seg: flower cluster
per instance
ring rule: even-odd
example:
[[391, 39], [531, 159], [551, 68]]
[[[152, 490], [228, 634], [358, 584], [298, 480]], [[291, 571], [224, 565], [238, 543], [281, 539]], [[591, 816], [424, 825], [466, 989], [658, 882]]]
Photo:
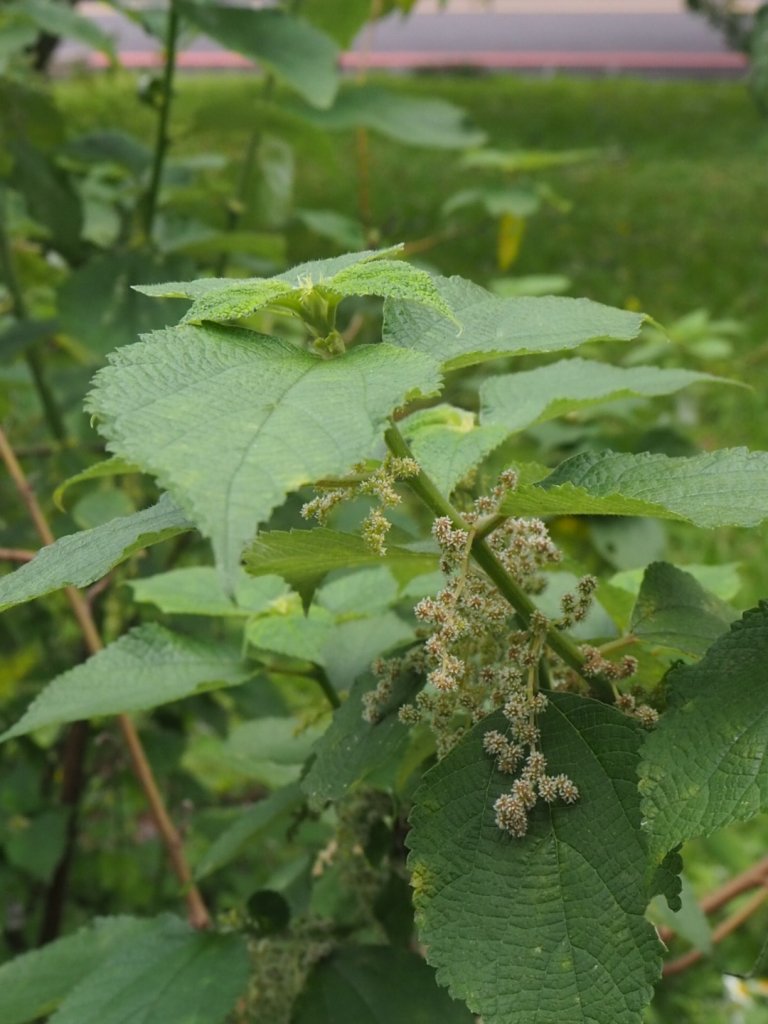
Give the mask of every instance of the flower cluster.
[[302, 507], [301, 514], [304, 519], [315, 518], [320, 525], [325, 524], [331, 511], [342, 502], [358, 496], [369, 495], [378, 500], [378, 505], [371, 510], [362, 524], [361, 533], [366, 543], [372, 550], [381, 555], [386, 555], [386, 537], [392, 525], [381, 509], [392, 508], [401, 503], [401, 497], [395, 487], [397, 481], [415, 476], [420, 472], [416, 460], [388, 455], [376, 470], [366, 472], [365, 464], [359, 464], [353, 467], [352, 476], [338, 483], [344, 485], [330, 487]]
[[630, 716], [635, 718], [646, 728], [651, 729], [657, 724], [659, 717], [658, 712], [646, 703], [637, 705], [636, 698], [628, 692], [617, 695], [615, 703], [617, 708]]
[[484, 733], [483, 742], [485, 751], [495, 759], [497, 769], [504, 774], [514, 775], [522, 763], [522, 771], [512, 784], [510, 791], [499, 796], [494, 804], [495, 820], [499, 828], [520, 839], [528, 831], [528, 816], [540, 799], [548, 804], [559, 800], [571, 804], [580, 798], [578, 788], [568, 776], [561, 773], [553, 775], [547, 773], [547, 761], [540, 749], [540, 731], [538, 725], [538, 715], [547, 708], [547, 697], [536, 690], [536, 669], [532, 665], [529, 671], [529, 684], [527, 688], [519, 687], [504, 704], [503, 712], [510, 724], [507, 736], [495, 729]]

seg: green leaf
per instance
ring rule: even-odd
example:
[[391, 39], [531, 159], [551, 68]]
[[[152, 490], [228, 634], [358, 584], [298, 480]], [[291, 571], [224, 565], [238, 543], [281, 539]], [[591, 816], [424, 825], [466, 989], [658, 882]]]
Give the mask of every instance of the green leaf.
[[254, 648], [308, 661], [318, 665], [325, 665], [324, 651], [330, 640], [334, 625], [334, 618], [327, 610], [316, 606], [310, 607], [306, 616], [297, 604], [287, 608], [283, 614], [277, 613], [261, 616], [249, 621], [246, 628], [246, 638]]
[[[428, 307], [445, 317], [452, 318], [453, 314], [438, 292], [429, 274], [405, 262], [383, 258], [389, 250], [378, 252], [365, 252], [304, 264], [280, 275], [265, 279], [218, 279], [212, 289], [210, 279], [189, 282], [183, 294], [194, 299], [192, 306], [182, 319], [182, 323], [198, 323], [202, 321], [225, 322], [248, 317], [268, 305], [286, 306], [285, 311], [290, 311], [308, 295], [314, 293], [325, 299], [337, 301], [346, 296], [369, 295], [406, 299]], [[136, 289], [150, 295], [167, 294], [162, 288], [177, 290], [178, 284]]]
[[261, 782], [270, 788], [288, 785], [298, 781], [305, 763], [315, 742], [322, 736], [328, 724], [327, 719], [305, 726], [290, 717], [271, 717], [267, 716], [241, 723], [233, 729], [221, 748], [221, 761], [223, 765], [238, 772], [243, 778]]
[[768, 658], [768, 604], [764, 603], [748, 612], [711, 646], [697, 664], [676, 666], [666, 677], [671, 705], [645, 743], [640, 771], [644, 815], [655, 860], [679, 843], [698, 836], [707, 835], [732, 822], [747, 820], [768, 807], [768, 766], [764, 755], [768, 738], [768, 706], [765, 700], [765, 665]]
[[259, 801], [247, 810], [243, 811], [233, 823], [216, 837], [197, 865], [194, 876], [199, 879], [206, 877], [229, 863], [238, 856], [247, 843], [251, 843], [302, 804], [304, 799], [298, 784], [294, 783], [287, 786]]
[[66, 848], [68, 827], [70, 814], [67, 808], [58, 807], [43, 812], [31, 818], [11, 819], [5, 823], [2, 845], [8, 863], [27, 875], [44, 884], [49, 882]]
[[40, 597], [67, 586], [84, 587], [102, 577], [114, 567], [135, 552], [191, 529], [191, 524], [168, 495], [163, 495], [156, 505], [135, 514], [114, 520], [101, 526], [59, 539], [52, 545], [42, 548], [35, 558], [12, 573], [0, 578], [0, 611], [18, 604]]
[[250, 332], [208, 325], [169, 329], [112, 355], [112, 365], [99, 372], [87, 405], [101, 420], [99, 428], [107, 438], [110, 450], [153, 472], [178, 499], [205, 535], [212, 537], [217, 561], [231, 578], [246, 542], [288, 493], [318, 478], [346, 473], [354, 463], [367, 457], [382, 434], [388, 415], [411, 395], [433, 393], [440, 385], [431, 360], [384, 345], [362, 345], [333, 360], [324, 360], [283, 341]]
[[41, 1018], [52, 1012], [72, 988], [86, 976], [95, 972], [109, 956], [124, 946], [141, 942], [142, 937], [151, 927], [152, 922], [122, 916], [96, 919], [92, 926], [0, 965], [0, 1024], [21, 1024]]
[[539, 210], [541, 203], [539, 195], [530, 188], [513, 188], [501, 186], [485, 186], [461, 190], [447, 199], [442, 206], [442, 214], [447, 217], [468, 207], [481, 207], [489, 216], [498, 217], [508, 214], [523, 218], [531, 216]]
[[438, 970], [438, 980], [489, 1024], [529, 1024], [533, 1019], [561, 1024], [638, 1024], [659, 972], [661, 946], [644, 915], [649, 895], [646, 880], [647, 859], [641, 836], [639, 797], [634, 780], [641, 738], [637, 725], [611, 707], [571, 695], [552, 693], [550, 709], [541, 717], [542, 747], [552, 773], [567, 772], [580, 789], [580, 800], [573, 806], [539, 804], [530, 817], [530, 830], [523, 840], [501, 833], [494, 821], [494, 801], [510, 787], [510, 777], [499, 774], [481, 743], [488, 728], [504, 729], [508, 722], [500, 712], [484, 721], [428, 774], [416, 795], [408, 840], [417, 918], [430, 961]]
[[342, 90], [331, 109], [320, 111], [305, 108], [298, 111], [304, 119], [323, 131], [349, 131], [358, 128], [367, 128], [385, 137], [404, 144], [437, 149], [461, 149], [481, 144], [485, 137], [485, 133], [468, 124], [466, 111], [442, 99], [412, 97], [401, 93], [370, 85], [352, 85]]
[[506, 514], [644, 516], [687, 522], [700, 527], [755, 526], [768, 517], [768, 453], [734, 447], [689, 457], [671, 457], [661, 454], [642, 453], [586, 452], [564, 461], [548, 477], [532, 485], [523, 485], [505, 499], [502, 509]]
[[391, 761], [398, 761], [410, 744], [410, 730], [400, 722], [397, 716], [397, 708], [412, 696], [420, 681], [412, 674], [406, 672], [395, 682], [391, 699], [385, 708], [383, 717], [374, 725], [363, 720], [363, 696], [374, 687], [370, 677], [361, 678], [354, 684], [346, 701], [335, 712], [330, 726], [314, 748], [315, 757], [301, 784], [311, 804], [316, 807], [322, 806], [325, 802], [342, 798], [350, 789], [364, 781]]
[[644, 315], [611, 308], [588, 300], [563, 297], [528, 297], [503, 299], [460, 277], [434, 278], [437, 289], [454, 314], [459, 326], [414, 303], [391, 300], [385, 303], [384, 339], [394, 345], [417, 350], [440, 360], [445, 369], [455, 369], [504, 356], [542, 353], [576, 348], [586, 342], [607, 341], [630, 341], [637, 337], [646, 319]]
[[487, 148], [465, 154], [462, 159], [462, 165], [467, 168], [500, 171], [512, 174], [533, 172], [601, 158], [604, 154], [599, 149], [587, 149], [558, 151], [532, 150], [522, 150], [504, 151]]
[[254, 576], [277, 574], [300, 593], [306, 607], [323, 576], [336, 570], [385, 565], [392, 570], [398, 580], [403, 581], [431, 571], [438, 564], [435, 554], [410, 551], [406, 549], [388, 545], [386, 555], [382, 556], [371, 550], [359, 535], [347, 534], [321, 527], [311, 530], [271, 531], [260, 535], [246, 551], [244, 561], [247, 571]]
[[[740, 574], [741, 563], [733, 562], [716, 565], [705, 565], [690, 563], [677, 567], [692, 576], [704, 588], [725, 602], [733, 601], [743, 586]], [[619, 571], [607, 581], [612, 587], [616, 587], [636, 596], [639, 592], [645, 571], [645, 567]]]
[[358, 219], [343, 214], [335, 210], [313, 209], [296, 209], [295, 214], [296, 218], [312, 232], [346, 249], [362, 249], [365, 244], [365, 234], [364, 227]]
[[302, 4], [302, 13], [306, 18], [323, 31], [334, 37], [340, 46], [347, 48], [353, 41], [355, 37], [371, 16], [372, 10], [371, 0], [305, 0]]
[[121, 475], [141, 472], [137, 467], [117, 457], [113, 457], [94, 464], [63, 481], [56, 489], [53, 494], [53, 502], [64, 512], [63, 496], [71, 487], [90, 480], [106, 478]]
[[450, 494], [468, 473], [473, 469], [505, 439], [507, 431], [498, 425], [477, 427], [475, 414], [447, 404], [442, 404], [423, 410], [418, 411], [399, 423], [400, 428], [410, 445], [413, 456], [421, 467], [444, 493]]
[[677, 369], [662, 369], [654, 366], [616, 367], [604, 363], [576, 358], [562, 361], [515, 374], [495, 376], [484, 381], [480, 390], [482, 424], [503, 424], [510, 432], [521, 430], [531, 425], [599, 404], [633, 396], [653, 396], [669, 394], [700, 381], [724, 381], [709, 374]]
[[221, 645], [176, 635], [155, 623], [137, 627], [83, 663], [55, 678], [40, 694], [17, 723], [0, 736], [0, 742], [29, 733], [44, 726], [52, 726], [89, 718], [151, 708], [211, 689], [243, 683], [254, 674], [254, 670], [242, 661], [238, 652]]
[[144, 250], [109, 253], [88, 261], [65, 279], [58, 296], [62, 329], [99, 356], [103, 356], [114, 349], [135, 342], [139, 335], [163, 327], [177, 319], [177, 305], [170, 302], [150, 303], [129, 286], [161, 281], [185, 271], [187, 264], [174, 257], [163, 257]]
[[266, 66], [311, 104], [324, 109], [332, 104], [339, 85], [338, 63], [339, 51], [333, 39], [302, 19], [278, 10], [263, 10], [214, 4], [202, 5], [178, 0], [179, 10], [195, 27], [227, 48], [253, 59]]
[[680, 909], [676, 911], [670, 910], [662, 896], [655, 897], [649, 908], [649, 917], [655, 925], [671, 928], [674, 933], [687, 941], [696, 949], [708, 954], [712, 949], [711, 929], [707, 918], [700, 906], [695, 892], [687, 879], [683, 878], [680, 899]]
[[719, 636], [724, 633], [737, 614], [733, 608], [703, 588], [692, 575], [665, 562], [656, 562], [647, 567], [630, 622], [630, 631], [646, 642], [672, 648], [696, 656], [703, 654]]
[[240, 573], [231, 599], [221, 586], [220, 576], [213, 567], [198, 566], [177, 569], [146, 578], [128, 581], [136, 602], [154, 604], [164, 612], [170, 614], [235, 617], [249, 617], [253, 614], [266, 611], [272, 602], [286, 594], [288, 588], [278, 576], [265, 576], [257, 580]]
[[462, 1004], [454, 1001], [436, 985], [434, 973], [420, 957], [408, 950], [384, 946], [342, 946], [314, 967], [295, 1006], [291, 1024], [337, 1024], [341, 1021], [357, 1024], [390, 1024], [395, 1021], [411, 1024], [472, 1024], [474, 1017]]
[[164, 917], [157, 920], [151, 930], [144, 931], [139, 942], [127, 942], [71, 991], [52, 1018], [50, 1024], [166, 1024], [222, 1024], [247, 986], [249, 972], [249, 957], [244, 937], [236, 933], [223, 934], [195, 931], [178, 919]]
[[21, 320], [11, 323], [0, 332], [0, 362], [10, 362], [38, 342], [51, 337], [58, 329], [58, 322], [49, 318], [48, 320]]
[[20, 14], [31, 22], [40, 31], [56, 36], [72, 39], [84, 44], [90, 48], [105, 53], [115, 62], [116, 58], [113, 38], [101, 29], [95, 21], [77, 13], [66, 4], [58, 3], [53, 0], [21, 0], [21, 2], [5, 4], [6, 11]]

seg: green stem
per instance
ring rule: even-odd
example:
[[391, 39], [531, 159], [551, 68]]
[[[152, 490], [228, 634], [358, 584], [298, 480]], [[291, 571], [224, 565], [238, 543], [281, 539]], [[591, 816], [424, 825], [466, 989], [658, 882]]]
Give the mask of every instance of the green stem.
[[[532, 617], [537, 610], [536, 605], [502, 565], [484, 539], [474, 536], [471, 547], [472, 557], [491, 580], [516, 612], [525, 627], [529, 627]], [[601, 677], [586, 676], [583, 671], [585, 659], [578, 646], [567, 634], [550, 625], [546, 632], [547, 645], [570, 667], [582, 676], [603, 700], [613, 702], [613, 695], [609, 682]], [[407, 482], [416, 495], [428, 506], [435, 515], [448, 517], [456, 528], [471, 533], [471, 527], [466, 523], [461, 515], [439, 490], [430, 478], [421, 470], [417, 476], [409, 478]], [[385, 434], [385, 440], [391, 452], [398, 457], [413, 457], [408, 445], [397, 427], [393, 423]]]
[[341, 705], [341, 701], [336, 690], [324, 669], [320, 666], [316, 666], [315, 670], [311, 675], [317, 682], [331, 705], [334, 709], [338, 709]]
[[[30, 347], [24, 355], [50, 432], [58, 442], [64, 442], [66, 438], [66, 429], [54, 395], [47, 381], [39, 352]], [[3, 275], [10, 295], [14, 314], [20, 322], [28, 319], [28, 311], [20, 282], [17, 275], [6, 223], [6, 194], [4, 190], [0, 196], [0, 263], [3, 269]]]
[[176, 66], [176, 58], [180, 21], [175, 0], [170, 0], [166, 35], [165, 62], [152, 170], [146, 201], [144, 223], [146, 239], [151, 242], [157, 209], [164, 165], [169, 144], [168, 128], [173, 95], [173, 85]]

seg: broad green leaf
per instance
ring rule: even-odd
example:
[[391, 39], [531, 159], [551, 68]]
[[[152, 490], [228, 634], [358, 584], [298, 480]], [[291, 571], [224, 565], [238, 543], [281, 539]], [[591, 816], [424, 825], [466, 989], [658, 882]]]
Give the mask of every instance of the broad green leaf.
[[323, 577], [333, 571], [372, 566], [388, 566], [399, 580], [403, 581], [428, 572], [435, 567], [437, 560], [435, 554], [410, 551], [406, 549], [388, 545], [386, 555], [382, 556], [375, 552], [358, 536], [321, 527], [309, 530], [272, 531], [261, 534], [246, 551], [244, 562], [247, 571], [253, 576], [278, 575], [300, 593], [306, 605]]
[[724, 381], [709, 374], [677, 369], [662, 369], [654, 366], [618, 367], [594, 361], [577, 358], [562, 361], [514, 374], [491, 377], [484, 381], [480, 390], [482, 425], [504, 425], [510, 432], [521, 430], [531, 425], [598, 404], [635, 396], [653, 396], [670, 394], [691, 384], [703, 381]]
[[671, 928], [675, 933], [688, 942], [695, 948], [707, 953], [711, 952], [712, 946], [711, 930], [707, 917], [699, 905], [696, 894], [687, 879], [683, 876], [680, 897], [680, 909], [676, 911], [670, 910], [662, 896], [655, 897], [649, 908], [649, 919], [657, 926], [665, 926]]
[[247, 986], [249, 974], [249, 959], [245, 938], [238, 933], [196, 932], [183, 922], [169, 916], [157, 919], [141, 936], [141, 941], [127, 942], [71, 991], [51, 1019], [50, 1024], [199, 1024], [222, 1024]]
[[305, 763], [313, 746], [322, 736], [328, 725], [327, 718], [305, 726], [290, 717], [271, 717], [267, 716], [242, 723], [235, 727], [222, 745], [221, 754], [224, 765], [237, 771], [242, 777], [259, 782], [269, 787], [286, 786], [298, 781]]
[[410, 396], [433, 393], [440, 385], [433, 363], [425, 357], [383, 345], [360, 346], [333, 360], [324, 360], [283, 341], [250, 332], [209, 325], [180, 327], [150, 335], [145, 341], [114, 353], [112, 365], [98, 373], [87, 407], [100, 418], [99, 427], [114, 453], [138, 463], [165, 483], [204, 533], [212, 538], [217, 562], [231, 578], [246, 542], [287, 494], [318, 478], [346, 473], [356, 462], [367, 457], [382, 434], [388, 415]]
[[324, 664], [329, 677], [336, 690], [347, 691], [363, 673], [368, 671], [375, 658], [395, 648], [414, 640], [414, 629], [393, 612], [379, 612], [368, 618], [359, 618], [338, 622], [329, 638], [323, 653]]
[[40, 597], [67, 586], [85, 587], [103, 576], [115, 566], [141, 549], [192, 529], [192, 525], [168, 495], [163, 495], [155, 506], [95, 528], [61, 538], [51, 545], [41, 549], [34, 559], [12, 573], [0, 578], [0, 611], [18, 604]]
[[299, 291], [305, 283], [322, 283], [354, 265], [394, 256], [402, 250], [402, 244], [380, 250], [367, 250], [349, 253], [334, 257], [302, 263], [279, 275], [266, 279], [250, 278], [244, 279], [222, 278], [204, 278], [192, 281], [167, 282], [163, 284], [135, 285], [135, 290], [150, 296], [172, 298], [185, 298], [197, 301], [237, 286], [250, 287], [255, 293], [258, 289], [273, 290], [276, 295], [286, 294], [285, 284], [289, 291]]
[[572, 349], [587, 342], [606, 341], [630, 341], [637, 337], [646, 319], [644, 315], [611, 308], [588, 300], [563, 297], [521, 298], [503, 299], [460, 277], [434, 279], [439, 293], [453, 311], [459, 326], [424, 307], [408, 302], [390, 300], [385, 303], [384, 340], [394, 345], [418, 350], [440, 361], [445, 369], [454, 369], [505, 356], [541, 353]]
[[72, 988], [88, 975], [94, 973], [109, 956], [124, 946], [141, 942], [142, 937], [151, 927], [152, 922], [121, 916], [96, 919], [93, 925], [5, 963], [0, 968], [0, 1024], [21, 1024], [41, 1018], [52, 1012]]
[[[344, 257], [305, 265], [306, 271], [301, 275], [299, 267], [273, 278], [236, 280], [219, 279], [216, 287], [212, 290], [208, 279], [190, 282], [185, 293], [194, 299], [192, 306], [182, 319], [182, 323], [199, 323], [203, 321], [226, 322], [250, 316], [265, 306], [274, 305], [291, 310], [311, 293], [337, 301], [346, 296], [371, 295], [408, 300], [428, 307], [442, 316], [452, 318], [453, 314], [438, 292], [431, 277], [427, 272], [402, 261], [380, 258], [384, 253], [360, 253], [355, 261], [334, 270], [334, 264], [342, 262]], [[160, 294], [161, 287], [151, 289], [141, 288], [145, 294]], [[203, 290], [195, 295], [201, 285]]]
[[647, 567], [630, 622], [630, 631], [646, 642], [672, 648], [696, 656], [703, 654], [712, 643], [727, 630], [738, 614], [733, 608], [703, 588], [693, 576], [667, 563], [657, 562]]
[[384, 611], [396, 602], [400, 591], [400, 585], [391, 570], [384, 564], [349, 572], [326, 583], [317, 593], [317, 603], [345, 620], [361, 618]]
[[504, 835], [495, 824], [493, 802], [510, 787], [510, 777], [500, 774], [481, 744], [488, 728], [504, 729], [508, 723], [500, 712], [481, 723], [427, 775], [415, 796], [408, 841], [419, 932], [440, 982], [490, 1024], [528, 1024], [535, 1019], [560, 1024], [639, 1024], [659, 972], [661, 946], [644, 916], [649, 894], [646, 881], [647, 857], [641, 837], [639, 795], [634, 781], [642, 730], [615, 709], [574, 695], [552, 694], [550, 709], [541, 717], [542, 747], [552, 773], [567, 772], [580, 789], [580, 800], [572, 806], [539, 804], [530, 817], [530, 831], [523, 840]]
[[7, 13], [18, 13], [31, 22], [39, 30], [55, 36], [69, 38], [106, 54], [114, 61], [116, 57], [113, 38], [101, 29], [96, 21], [79, 14], [67, 4], [54, 2], [54, 0], [22, 0], [3, 5]]
[[301, 7], [303, 15], [316, 26], [336, 39], [339, 45], [346, 48], [352, 43], [355, 37], [371, 16], [372, 12], [372, 0], [304, 0]]
[[565, 150], [561, 151], [527, 150], [502, 151], [489, 148], [468, 152], [462, 159], [463, 166], [468, 168], [501, 171], [513, 174], [522, 172], [528, 173], [600, 158], [603, 154], [598, 149]]
[[442, 214], [446, 217], [469, 207], [480, 207], [490, 216], [498, 218], [508, 213], [523, 219], [536, 213], [541, 205], [540, 197], [532, 188], [514, 188], [499, 186], [487, 186], [461, 190], [447, 199], [442, 206]]
[[109, 478], [114, 476], [141, 472], [137, 467], [117, 457], [113, 457], [94, 464], [63, 481], [56, 489], [53, 494], [53, 501], [64, 512], [63, 495], [73, 486], [95, 479]]
[[535, 484], [520, 487], [505, 499], [502, 510], [508, 514], [646, 516], [687, 522], [702, 527], [757, 525], [768, 516], [768, 453], [736, 448], [705, 453], [691, 457], [671, 457], [661, 454], [642, 453], [586, 452], [564, 461], [549, 476]]
[[116, 348], [135, 342], [139, 335], [165, 326], [177, 320], [178, 305], [167, 301], [156, 303], [149, 302], [130, 287], [161, 281], [184, 272], [188, 265], [175, 257], [164, 257], [142, 250], [109, 253], [90, 260], [66, 277], [58, 296], [62, 329], [101, 358]]
[[325, 665], [324, 652], [332, 634], [334, 626], [334, 617], [325, 609], [315, 606], [310, 607], [306, 616], [297, 604], [290, 604], [283, 615], [277, 612], [250, 620], [246, 628], [246, 638], [254, 648], [273, 652], [288, 657], [306, 660], [318, 665]]
[[711, 646], [699, 663], [675, 666], [666, 678], [671, 705], [645, 743], [640, 771], [644, 815], [652, 852], [656, 860], [675, 845], [697, 836], [708, 835], [732, 822], [746, 820], [768, 808], [768, 768], [764, 754], [768, 740], [768, 705], [765, 699], [766, 678], [765, 667], [768, 656], [768, 604], [749, 611]]
[[54, 807], [30, 818], [20, 816], [20, 820], [12, 818], [4, 823], [2, 845], [5, 856], [9, 864], [44, 885], [48, 884], [66, 848], [68, 827], [70, 814], [67, 808]]
[[58, 322], [49, 318], [48, 320], [21, 320], [8, 324], [0, 333], [0, 362], [10, 362], [38, 342], [51, 337], [58, 329]]
[[330, 37], [304, 20], [278, 10], [255, 10], [251, 8], [211, 4], [202, 5], [179, 0], [178, 7], [183, 14], [196, 28], [225, 46], [265, 65], [310, 103], [321, 108], [329, 107], [333, 102], [339, 83], [337, 65], [339, 54], [337, 46]]
[[216, 837], [197, 865], [195, 875], [198, 879], [206, 877], [229, 863], [239, 855], [247, 843], [255, 841], [262, 834], [301, 805], [304, 799], [298, 784], [294, 783], [283, 788], [259, 801], [247, 810], [243, 811], [233, 823]]
[[151, 708], [211, 689], [243, 683], [254, 674], [254, 670], [243, 662], [237, 651], [221, 645], [176, 635], [155, 623], [137, 627], [83, 663], [55, 678], [40, 694], [17, 723], [0, 736], [0, 742], [29, 733], [44, 726], [53, 726], [83, 719]]
[[296, 209], [295, 214], [296, 218], [311, 231], [318, 235], [331, 241], [345, 249], [362, 249], [365, 244], [365, 232], [364, 227], [358, 219], [345, 215], [335, 210], [315, 209]]
[[413, 413], [398, 425], [411, 446], [412, 455], [443, 493], [450, 494], [468, 473], [505, 439], [508, 430], [497, 425], [477, 427], [475, 414], [453, 406], [443, 404]]
[[464, 1005], [451, 999], [449, 995], [437, 986], [433, 972], [421, 957], [408, 950], [387, 946], [361, 946], [341, 946], [315, 965], [295, 1006], [291, 1024], [338, 1024], [342, 1021], [357, 1024], [390, 1024], [394, 1021], [411, 1024], [472, 1024], [474, 1018]]
[[400, 722], [397, 716], [397, 708], [412, 696], [419, 682], [412, 674], [406, 673], [396, 681], [391, 698], [384, 710], [384, 717], [374, 725], [363, 720], [363, 696], [375, 685], [368, 676], [360, 679], [353, 686], [348, 698], [334, 714], [331, 724], [314, 749], [315, 756], [301, 784], [311, 804], [318, 807], [330, 800], [339, 800], [349, 790], [364, 781], [387, 763], [399, 760], [410, 744], [410, 730]]
[[399, 143], [436, 149], [461, 149], [482, 143], [485, 137], [482, 131], [468, 124], [466, 112], [453, 104], [441, 99], [411, 97], [401, 93], [370, 85], [351, 85], [340, 92], [332, 108], [320, 111], [306, 108], [299, 111], [303, 118], [324, 131], [348, 131], [358, 128], [367, 128]]
[[247, 617], [266, 610], [272, 602], [286, 594], [288, 588], [278, 576], [265, 576], [257, 580], [240, 573], [231, 599], [223, 589], [219, 575], [213, 567], [197, 566], [177, 569], [150, 577], [128, 581], [136, 602], [153, 604], [168, 614], [237, 617]]
[[[716, 565], [705, 565], [688, 563], [677, 567], [691, 576], [704, 588], [725, 602], [733, 601], [743, 586], [740, 574], [741, 564], [733, 562]], [[645, 567], [620, 571], [607, 581], [610, 585], [621, 589], [632, 595], [638, 595], [644, 577]]]

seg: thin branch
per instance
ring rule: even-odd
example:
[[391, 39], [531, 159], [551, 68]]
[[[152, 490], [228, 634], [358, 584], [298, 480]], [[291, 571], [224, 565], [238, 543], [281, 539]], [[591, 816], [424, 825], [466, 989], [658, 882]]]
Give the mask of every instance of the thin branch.
[[[132, 719], [126, 714], [117, 715], [118, 725], [129, 752], [134, 772], [145, 795], [155, 824], [174, 872], [184, 891], [190, 924], [197, 929], [210, 926], [210, 917], [199, 890], [193, 883], [191, 872], [185, 856], [181, 838], [169, 815]], [[55, 539], [47, 520], [4, 432], [0, 428], [0, 454], [44, 544], [51, 545]], [[84, 596], [75, 587], [66, 587], [65, 593], [80, 627], [87, 648], [91, 655], [99, 653], [104, 646], [88, 603]]]
[[[528, 627], [532, 617], [537, 610], [535, 603], [509, 574], [484, 540], [475, 536], [471, 546], [471, 555], [517, 613], [524, 625]], [[601, 677], [586, 675], [584, 671], [585, 658], [578, 646], [567, 634], [551, 624], [547, 630], [547, 645], [560, 656], [562, 660], [583, 677], [602, 699], [613, 703], [613, 692], [610, 683]], [[456, 528], [470, 533], [471, 529], [451, 503], [447, 500], [428, 476], [421, 470], [417, 476], [409, 478], [408, 484], [436, 516], [447, 516]], [[397, 427], [393, 423], [385, 434], [386, 443], [393, 454], [399, 457], [412, 457], [409, 447]]]
[[34, 550], [8, 548], [0, 547], [0, 561], [8, 561], [25, 563], [30, 561], [35, 557], [36, 553]]
[[170, 0], [167, 23], [164, 70], [151, 177], [146, 199], [144, 222], [144, 229], [147, 239], [151, 242], [158, 203], [164, 166], [169, 144], [168, 128], [173, 95], [173, 85], [176, 66], [176, 57], [180, 20], [175, 0]]
[[[768, 885], [768, 857], [765, 857], [702, 899], [699, 905], [703, 913], [708, 914], [719, 909], [743, 893], [755, 888]], [[659, 928], [659, 936], [663, 942], [668, 943], [676, 933], [674, 929], [669, 927]]]
[[[717, 944], [735, 931], [751, 917], [768, 899], [768, 888], [763, 888], [751, 898], [751, 899], [714, 929], [711, 938], [713, 944]], [[703, 959], [705, 954], [702, 950], [694, 949], [680, 957], [665, 964], [662, 972], [664, 977], [674, 976], [683, 972]]]

